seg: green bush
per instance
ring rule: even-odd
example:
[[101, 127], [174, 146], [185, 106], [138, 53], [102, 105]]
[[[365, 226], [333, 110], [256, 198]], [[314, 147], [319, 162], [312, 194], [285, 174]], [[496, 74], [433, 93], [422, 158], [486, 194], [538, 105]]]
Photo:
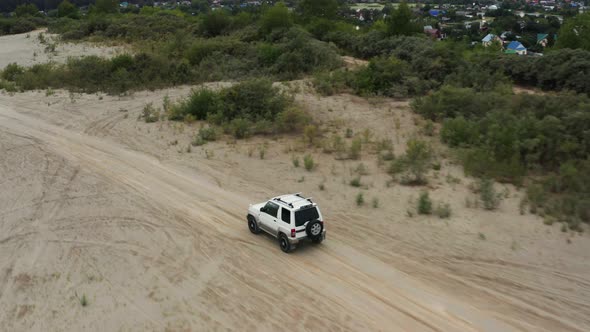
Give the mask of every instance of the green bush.
[[276, 29], [284, 29], [288, 28], [292, 26], [292, 20], [290, 15], [289, 10], [284, 3], [280, 2], [265, 11], [262, 16], [261, 21], [261, 29], [264, 33], [268, 33]]
[[158, 110], [154, 107], [152, 103], [148, 103], [143, 109], [142, 113], [140, 117], [143, 118], [146, 123], [151, 123], [156, 122], [159, 120], [160, 114], [159, 110]]
[[307, 171], [311, 171], [315, 168], [315, 164], [314, 160], [312, 156], [308, 154], [307, 153], [304, 157], [304, 166]]
[[446, 219], [450, 218], [451, 214], [451, 208], [449, 204], [448, 203], [442, 204], [444, 203], [439, 203], [436, 208], [435, 213], [438, 217], [442, 219]]
[[349, 158], [355, 160], [356, 160], [360, 159], [361, 155], [362, 145], [362, 140], [360, 137], [356, 137], [358, 138], [353, 139], [349, 152]]
[[358, 176], [354, 178], [350, 181], [350, 185], [354, 187], [360, 187], [361, 185], [361, 180], [360, 176]]
[[221, 9], [222, 10], [216, 10], [204, 16], [201, 22], [200, 30], [202, 31], [203, 35], [210, 37], [214, 37], [222, 34], [228, 31], [230, 27], [231, 23], [231, 18], [225, 10]]
[[221, 104], [219, 94], [207, 89], [200, 89], [192, 92], [189, 98], [175, 105], [173, 104], [170, 119], [173, 120], [179, 120], [190, 114], [199, 120], [205, 120], [211, 114], [217, 114]]
[[12, 64], [7, 65], [2, 72], [2, 73], [1, 77], [4, 79], [8, 81], [15, 81], [18, 77], [24, 73], [24, 68], [15, 63], [10, 63]]
[[288, 133], [301, 132], [306, 126], [310, 124], [312, 119], [310, 115], [304, 111], [298, 108], [292, 107], [288, 107], [287, 109], [279, 113], [277, 116], [276, 125], [277, 123], [278, 130], [284, 133]]
[[422, 192], [419, 197], [418, 201], [417, 210], [419, 214], [428, 215], [432, 214], [432, 201], [430, 200], [428, 192]]
[[229, 122], [229, 130], [230, 132], [235, 138], [242, 139], [247, 137], [250, 136], [252, 124], [251, 122], [243, 118], [235, 118]]
[[356, 202], [357, 206], [361, 206], [364, 205], [364, 196], [362, 192], [359, 192], [356, 197]]
[[217, 140], [217, 132], [216, 128], [210, 126], [208, 127], [203, 127], [199, 129], [198, 136], [202, 138], [205, 141], [213, 141]]
[[492, 181], [488, 179], [482, 179], [479, 183], [479, 188], [480, 198], [482, 202], [485, 209], [489, 210], [493, 210], [497, 209], [499, 205], [501, 200], [501, 196], [495, 191], [494, 185]]
[[426, 183], [425, 175], [429, 168], [432, 158], [432, 151], [427, 142], [415, 139], [411, 139], [407, 142], [406, 153], [392, 162], [389, 172], [393, 174], [403, 173], [405, 178], [403, 183], [410, 184], [414, 184], [418, 185]]

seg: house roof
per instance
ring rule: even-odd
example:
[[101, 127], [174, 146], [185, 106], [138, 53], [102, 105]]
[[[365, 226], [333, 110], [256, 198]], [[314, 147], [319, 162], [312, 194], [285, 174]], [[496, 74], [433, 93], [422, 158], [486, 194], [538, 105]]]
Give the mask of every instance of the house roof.
[[489, 34], [485, 36], [482, 40], [482, 42], [489, 42], [493, 40], [493, 39], [497, 36], [493, 34]]
[[520, 42], [516, 41], [513, 41], [509, 43], [507, 47], [507, 50], [522, 51], [526, 51], [526, 49]]
[[537, 34], [537, 43], [548, 37], [548, 34]]
[[445, 14], [446, 12], [447, 11], [436, 9], [432, 9], [428, 11], [431, 16], [438, 16], [442, 14]]

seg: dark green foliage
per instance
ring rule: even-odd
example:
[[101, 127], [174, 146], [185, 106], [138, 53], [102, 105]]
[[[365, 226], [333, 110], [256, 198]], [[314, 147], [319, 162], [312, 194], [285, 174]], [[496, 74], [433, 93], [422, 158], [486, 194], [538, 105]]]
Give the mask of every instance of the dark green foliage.
[[6, 80], [11, 81], [15, 81], [17, 77], [23, 74], [24, 70], [24, 68], [20, 66], [16, 63], [12, 63], [8, 65], [7, 65], [3, 71], [0, 77], [1, 77]]
[[119, 93], [140, 88], [155, 88], [188, 82], [189, 69], [187, 64], [170, 61], [159, 56], [145, 53], [140, 53], [134, 56], [126, 55], [119, 55], [109, 60], [94, 56], [69, 59], [66, 64], [61, 65], [55, 64], [39, 64], [23, 70], [19, 73], [15, 68], [10, 69], [7, 79], [13, 81], [24, 90], [52, 88], [69, 88], [73, 90], [87, 92], [105, 91], [112, 93]]
[[160, 115], [159, 110], [158, 110], [154, 107], [152, 103], [148, 103], [144, 108], [142, 112], [140, 117], [143, 118], [146, 123], [150, 123], [157, 122], [159, 119]]
[[96, 2], [93, 8], [92, 9], [92, 13], [99, 14], [107, 14], [114, 13], [118, 12], [119, 8], [119, 1], [117, 0], [96, 0]]
[[420, 195], [418, 200], [417, 209], [418, 214], [429, 215], [432, 213], [432, 202], [427, 191], [420, 193]]
[[356, 202], [357, 206], [361, 206], [364, 205], [365, 201], [364, 200], [364, 196], [362, 192], [359, 192], [356, 197]]
[[[216, 92], [208, 89], [195, 90], [187, 99], [172, 106], [168, 114], [169, 120], [181, 120], [189, 116], [200, 121], [206, 119], [225, 128], [227, 132], [238, 138], [244, 138], [254, 134], [268, 134], [280, 131], [285, 132], [301, 131], [310, 121], [309, 115], [292, 107], [290, 99], [276, 88], [267, 80], [249, 80]], [[203, 140], [211, 140], [204, 137]]]
[[387, 24], [387, 33], [390, 35], [406, 35], [406, 36], [414, 34], [421, 32], [420, 26], [413, 21], [413, 16], [411, 11], [409, 7], [405, 1], [402, 1], [396, 10], [395, 8], [386, 20]]
[[304, 168], [308, 171], [312, 171], [315, 167], [316, 166], [314, 160], [312, 156], [308, 154], [307, 153], [304, 157]]
[[251, 80], [236, 85], [222, 91], [221, 98], [224, 103], [224, 107], [218, 110], [218, 115], [224, 120], [231, 120], [238, 117], [247, 119], [255, 122], [261, 120], [266, 120], [275, 121], [279, 113], [285, 110], [289, 104], [288, 98], [278, 90], [278, 88], [273, 87], [271, 82], [267, 80]]
[[200, 120], [205, 120], [211, 114], [217, 114], [221, 102], [220, 97], [217, 93], [207, 89], [200, 89], [192, 93], [189, 98], [172, 107], [169, 116], [169, 120], [182, 120], [185, 116], [190, 115], [194, 116], [195, 119]]
[[231, 19], [228, 13], [223, 10], [216, 10], [205, 16], [204, 15], [200, 28], [202, 32], [205, 36], [212, 37], [218, 36], [226, 32], [230, 27], [231, 23]]
[[217, 135], [218, 135], [216, 128], [209, 126], [208, 127], [204, 127], [200, 128], [198, 133], [198, 137], [205, 142], [214, 141], [217, 139]]
[[[536, 174], [553, 174], [539, 177], [539, 183], [528, 187], [528, 197], [532, 210], [544, 209], [545, 213], [560, 217], [567, 216], [569, 222], [576, 220], [589, 221], [588, 202], [590, 187], [590, 166], [588, 159], [590, 147], [590, 99], [583, 95], [564, 94], [552, 95], [504, 94], [497, 92], [478, 92], [468, 88], [445, 87], [427, 97], [419, 98], [411, 105], [415, 111], [429, 118], [442, 121], [441, 139], [450, 146], [463, 148], [460, 154], [466, 174], [520, 184], [527, 171]], [[488, 207], [494, 207], [492, 199]]]
[[79, 18], [79, 11], [78, 7], [74, 5], [70, 2], [67, 0], [63, 0], [59, 5], [57, 9], [57, 16], [60, 17], [66, 17], [70, 18], [75, 19]]
[[495, 190], [493, 181], [486, 179], [482, 179], [479, 184], [479, 188], [480, 198], [482, 202], [485, 209], [490, 210], [495, 210], [499, 206], [501, 198], [499, 194]]
[[38, 16], [40, 15], [38, 7], [34, 4], [24, 4], [17, 7], [16, 8], [14, 12], [16, 16], [20, 18], [30, 16]]
[[404, 184], [419, 185], [426, 183], [425, 175], [429, 168], [433, 156], [431, 148], [426, 141], [412, 139], [407, 142], [406, 153], [392, 162], [389, 171], [391, 175], [402, 173], [402, 181]]
[[301, 0], [299, 3], [299, 9], [305, 18], [316, 17], [328, 18], [332, 18], [336, 16], [337, 11], [338, 7], [338, 0]]
[[36, 17], [29, 17], [22, 18], [0, 18], [0, 35], [4, 35], [25, 33], [34, 30], [38, 27], [46, 25], [46, 23], [44, 19]]
[[276, 29], [285, 29], [291, 27], [292, 23], [291, 17], [288, 9], [283, 2], [279, 2], [272, 7], [267, 10], [263, 15], [261, 19], [261, 29], [264, 33], [268, 33]]
[[501, 71], [513, 79], [516, 83], [524, 85], [533, 86], [548, 90], [571, 90], [580, 93], [590, 94], [590, 80], [586, 79], [590, 71], [590, 51], [581, 49], [562, 49], [549, 52], [542, 57], [516, 57], [505, 55], [489, 58], [482, 58], [479, 65], [495, 71]]
[[590, 13], [584, 13], [575, 16], [575, 17], [567, 19], [559, 31], [556, 46], [558, 48], [566, 48], [575, 49], [579, 48], [590, 52]]

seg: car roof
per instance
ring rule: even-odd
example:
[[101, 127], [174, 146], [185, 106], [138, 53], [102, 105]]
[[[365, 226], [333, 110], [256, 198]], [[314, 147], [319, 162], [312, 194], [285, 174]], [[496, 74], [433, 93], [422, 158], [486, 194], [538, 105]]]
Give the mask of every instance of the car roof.
[[303, 197], [299, 192], [295, 194], [288, 194], [275, 197], [271, 200], [277, 201], [287, 208], [291, 209], [296, 210], [309, 206], [316, 206], [316, 204], [310, 200], [312, 199]]

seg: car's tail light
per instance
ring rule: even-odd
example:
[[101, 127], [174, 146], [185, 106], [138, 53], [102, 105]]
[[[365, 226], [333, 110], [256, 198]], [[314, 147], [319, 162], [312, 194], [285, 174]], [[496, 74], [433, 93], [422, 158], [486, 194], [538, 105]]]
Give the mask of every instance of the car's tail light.
[[291, 237], [295, 238], [296, 236], [296, 229], [291, 229]]

